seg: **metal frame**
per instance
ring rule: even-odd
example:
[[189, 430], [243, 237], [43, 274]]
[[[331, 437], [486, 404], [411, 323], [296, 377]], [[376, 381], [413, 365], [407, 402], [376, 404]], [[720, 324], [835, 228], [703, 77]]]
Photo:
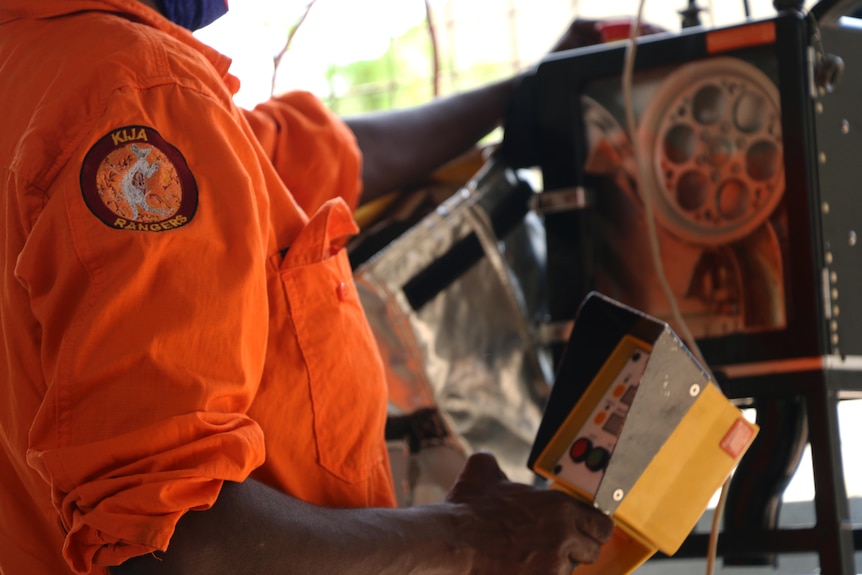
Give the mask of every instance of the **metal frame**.
[[[841, 400], [862, 398], [862, 373], [851, 371], [829, 370], [765, 376], [721, 382], [724, 393], [732, 399], [799, 397], [804, 398], [809, 424], [809, 435], [814, 473], [816, 525], [808, 528], [782, 528], [771, 530], [737, 530], [721, 533], [718, 540], [718, 556], [731, 551], [735, 554], [773, 552], [785, 554], [817, 552], [822, 575], [855, 575], [857, 571], [854, 553], [862, 548], [862, 525], [852, 525], [842, 463], [837, 407]], [[672, 558], [692, 558], [707, 556], [709, 534], [692, 534]]]

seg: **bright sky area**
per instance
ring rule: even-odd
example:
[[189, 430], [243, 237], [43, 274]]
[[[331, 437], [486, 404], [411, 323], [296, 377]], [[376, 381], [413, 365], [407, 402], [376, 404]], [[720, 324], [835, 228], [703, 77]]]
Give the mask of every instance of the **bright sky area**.
[[[287, 71], [277, 90], [301, 88], [319, 93], [326, 89], [323, 72], [328, 65], [378, 57], [388, 48], [389, 39], [422, 22], [425, 16], [425, 3], [419, 0], [318, 0], [294, 39], [291, 52], [281, 67]], [[269, 97], [272, 86], [272, 58], [283, 47], [289, 28], [299, 20], [309, 0], [230, 0], [230, 10], [227, 15], [206, 29], [198, 32], [199, 37], [234, 59], [233, 72], [241, 79], [243, 86], [237, 97], [237, 104], [250, 106]], [[526, 63], [537, 61], [574, 17], [597, 18], [635, 15], [638, 4], [637, 0], [429, 0], [432, 12], [438, 15], [454, 12], [456, 18], [481, 20], [482, 14], [496, 14], [505, 9], [517, 10], [525, 24], [519, 28], [520, 49]], [[744, 21], [744, 0], [697, 0], [697, 5], [705, 9], [701, 19], [705, 25], [720, 25]], [[644, 11], [644, 19], [670, 30], [680, 29], [679, 11], [688, 5], [688, 0], [647, 0]], [[769, 17], [775, 13], [771, 0], [748, 0], [752, 18]], [[479, 31], [471, 42], [461, 41], [456, 47], [459, 53], [481, 52], [485, 43]]]
[[[294, 40], [289, 54], [280, 68], [290, 74], [280, 74], [276, 91], [300, 88], [319, 93], [326, 89], [323, 73], [328, 65], [378, 57], [388, 48], [389, 39], [422, 22], [425, 15], [425, 3], [418, 0], [318, 0]], [[290, 28], [303, 14], [308, 0], [230, 0], [231, 9], [227, 15], [209, 27], [197, 33], [200, 38], [234, 60], [232, 72], [240, 78], [243, 87], [235, 100], [239, 105], [249, 107], [268, 98], [272, 90], [273, 58], [282, 48]], [[528, 47], [524, 52], [525, 60], [536, 61], [575, 17], [598, 18], [635, 15], [639, 3], [635, 0], [506, 0], [505, 5], [517, 9], [531, 24], [520, 38]], [[862, 462], [857, 450], [850, 448], [854, 438], [862, 437], [862, 401], [844, 402], [840, 408], [846, 481], [850, 496], [862, 496]], [[698, 0], [698, 5], [706, 10], [702, 17], [704, 25], [723, 25], [744, 21], [743, 0]], [[676, 31], [680, 26], [679, 10], [687, 7], [687, 0], [649, 0], [644, 9], [645, 20]], [[793, 481], [785, 493], [785, 500], [810, 500], [813, 492], [811, 456], [807, 453]], [[504, 0], [464, 0], [456, 3], [468, 18], [492, 9], [498, 13]], [[764, 18], [775, 14], [771, 0], [748, 0], [752, 18]], [[458, 52], [482, 49], [483, 38], [478, 36], [471, 41], [457, 45]], [[444, 10], [448, 0], [430, 0], [431, 10]]]

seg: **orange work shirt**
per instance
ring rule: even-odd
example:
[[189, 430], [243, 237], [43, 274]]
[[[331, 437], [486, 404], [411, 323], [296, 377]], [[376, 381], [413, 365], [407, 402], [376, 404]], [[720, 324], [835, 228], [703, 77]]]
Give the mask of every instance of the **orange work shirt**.
[[129, 557], [165, 549], [182, 513], [211, 507], [223, 483], [254, 477], [305, 501], [326, 506], [387, 506], [395, 504], [384, 441], [386, 393], [381, 363], [355, 290], [343, 245], [356, 228], [350, 213], [360, 191], [360, 156], [350, 131], [307, 93], [290, 94], [245, 113], [230, 101], [239, 83], [227, 73], [229, 61], [136, 0], [4, 0], [0, 5], [0, 198], [3, 206], [0, 299], [0, 572], [11, 575], [99, 573]]

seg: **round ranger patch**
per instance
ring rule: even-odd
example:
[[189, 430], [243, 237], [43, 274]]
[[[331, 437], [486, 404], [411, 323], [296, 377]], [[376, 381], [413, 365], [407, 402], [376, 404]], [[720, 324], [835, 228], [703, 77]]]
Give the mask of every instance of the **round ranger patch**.
[[86, 205], [107, 226], [118, 229], [160, 232], [181, 227], [190, 222], [197, 208], [198, 194], [196, 182], [182, 154], [165, 140], [153, 128], [142, 126], [127, 126], [111, 132], [98, 141], [85, 156], [81, 172], [81, 186]]

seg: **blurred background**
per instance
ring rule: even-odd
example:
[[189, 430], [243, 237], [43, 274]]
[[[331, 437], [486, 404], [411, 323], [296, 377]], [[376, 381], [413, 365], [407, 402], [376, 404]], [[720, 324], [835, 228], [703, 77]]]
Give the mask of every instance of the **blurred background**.
[[[232, 0], [229, 14], [195, 35], [234, 60], [230, 71], [241, 80], [241, 88], [234, 98], [238, 105], [249, 108], [273, 95], [292, 90], [307, 90], [317, 95], [334, 112], [343, 116], [416, 105], [434, 98], [480, 85], [525, 69], [537, 63], [574, 18], [601, 19], [635, 15], [637, 0]], [[862, 400], [842, 402], [839, 411], [846, 484], [854, 523], [862, 523], [862, 459], [854, 443], [862, 434]], [[813, 473], [809, 448], [784, 495], [781, 517], [782, 525], [814, 524]], [[699, 0], [701, 23], [708, 28], [772, 16], [775, 12], [771, 0]], [[645, 3], [644, 20], [672, 31], [681, 29], [681, 12], [690, 6], [685, 0], [652, 0]], [[650, 562], [638, 572], [675, 573], [701, 572], [697, 560]], [[779, 573], [819, 573], [816, 556], [802, 556], [781, 562]], [[739, 574], [773, 572], [772, 568], [724, 568], [726, 572]], [[708, 511], [699, 529], [708, 531]], [[806, 9], [816, 3], [808, 0]]]
[[[309, 90], [342, 115], [418, 104], [431, 98], [435, 91], [445, 95], [503, 77], [536, 63], [575, 17], [598, 19], [634, 15], [638, 6], [635, 0], [231, 0], [229, 14], [197, 33], [200, 38], [234, 59], [233, 73], [241, 79], [242, 87], [235, 100], [242, 106], [252, 106], [270, 95], [294, 89]], [[701, 22], [708, 27], [744, 21], [747, 11], [751, 18], [767, 17], [775, 13], [771, 0], [698, 0]], [[644, 19], [668, 30], [679, 30], [681, 23], [680, 11], [689, 7], [687, 0], [652, 0], [645, 3]], [[290, 45], [276, 66], [275, 62], [290, 37]]]

